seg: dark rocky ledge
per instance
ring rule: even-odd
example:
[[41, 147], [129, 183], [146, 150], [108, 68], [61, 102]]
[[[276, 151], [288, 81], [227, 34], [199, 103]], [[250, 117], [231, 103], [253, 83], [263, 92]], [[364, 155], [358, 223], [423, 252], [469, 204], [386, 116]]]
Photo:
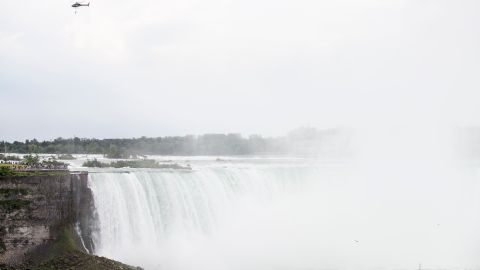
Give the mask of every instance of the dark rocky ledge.
[[0, 269], [136, 269], [108, 259], [90, 255], [95, 248], [91, 236], [95, 230], [95, 214], [92, 194], [88, 186], [88, 172], [70, 172], [58, 174], [0, 177]]

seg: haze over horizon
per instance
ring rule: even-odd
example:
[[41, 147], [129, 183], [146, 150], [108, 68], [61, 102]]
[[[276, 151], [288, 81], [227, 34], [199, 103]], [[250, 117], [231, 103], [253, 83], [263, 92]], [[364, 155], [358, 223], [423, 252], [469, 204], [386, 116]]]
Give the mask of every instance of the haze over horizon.
[[422, 1], [400, 0], [275, 1], [269, 0], [257, 1], [183, 0], [172, 2], [158, 1], [92, 0], [89, 8], [83, 8], [75, 15], [68, 2], [6, 0], [0, 12], [0, 111], [3, 116], [0, 140], [49, 139], [60, 137], [128, 138], [133, 137], [236, 132], [244, 134], [280, 135], [302, 125], [324, 128], [341, 126], [436, 125], [478, 125], [480, 120], [478, 71], [480, 67], [478, 1]]
[[[16, 228], [4, 223], [2, 236], [8, 233], [16, 238], [0, 242], [0, 257], [17, 260], [4, 252], [21, 244], [33, 249], [28, 238], [34, 238], [42, 246], [60, 250], [66, 242], [77, 242], [94, 254], [146, 269], [192, 270], [383, 269], [431, 269], [480, 269], [480, 119], [480, 21], [478, 0], [185, 0], [167, 1], [145, 0], [93, 0], [75, 14], [68, 1], [4, 0], [0, 12], [0, 142], [29, 139], [80, 138], [137, 138], [193, 134], [232, 133], [281, 136], [298, 127], [330, 128], [347, 127], [355, 132], [301, 132], [279, 139], [215, 135], [198, 137], [127, 140], [58, 140], [51, 143], [2, 143], [3, 147], [25, 157], [2, 156], [0, 214], [16, 222]], [[47, 207], [46, 220], [57, 214], [67, 218], [50, 235], [35, 213]], [[50, 208], [45, 197], [68, 207], [76, 221], [59, 208]], [[30, 235], [19, 215], [33, 219]], [[75, 262], [61, 254], [52, 261]], [[75, 192], [85, 193], [85, 204]], [[17, 255], [28, 258], [24, 248]], [[39, 157], [28, 153], [49, 153]]]

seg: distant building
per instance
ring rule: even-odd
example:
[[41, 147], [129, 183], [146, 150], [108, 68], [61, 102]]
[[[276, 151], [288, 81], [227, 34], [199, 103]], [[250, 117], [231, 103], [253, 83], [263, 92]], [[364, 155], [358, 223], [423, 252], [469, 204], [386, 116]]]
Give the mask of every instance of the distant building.
[[20, 161], [14, 160], [8, 160], [4, 163], [17, 165], [21, 163]]

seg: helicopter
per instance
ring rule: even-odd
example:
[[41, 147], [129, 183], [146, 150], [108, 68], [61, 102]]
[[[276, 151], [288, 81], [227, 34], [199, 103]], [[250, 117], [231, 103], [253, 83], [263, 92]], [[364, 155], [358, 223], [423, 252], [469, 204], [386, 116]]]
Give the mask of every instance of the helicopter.
[[79, 2], [75, 2], [72, 6], [74, 9], [75, 7], [75, 15], [77, 12], [77, 8], [79, 7], [86, 6], [84, 7], [89, 7], [90, 3], [90, 2], [86, 4]]

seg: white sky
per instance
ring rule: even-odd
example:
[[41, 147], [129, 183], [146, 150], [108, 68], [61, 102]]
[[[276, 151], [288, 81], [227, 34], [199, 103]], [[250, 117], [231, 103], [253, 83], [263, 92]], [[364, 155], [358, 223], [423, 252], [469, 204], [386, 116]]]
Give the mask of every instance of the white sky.
[[282, 134], [298, 126], [330, 127], [343, 125], [433, 123], [463, 125], [479, 124], [480, 120], [480, 27], [480, 0], [363, 0], [181, 0], [169, 1], [147, 0], [91, 0], [90, 8], [81, 8], [76, 16], [67, 0], [3, 0], [0, 10], [0, 110], [2, 117], [0, 140], [22, 140], [26, 138], [85, 137], [120, 137], [177, 135], [222, 132], [258, 133], [268, 135]]

